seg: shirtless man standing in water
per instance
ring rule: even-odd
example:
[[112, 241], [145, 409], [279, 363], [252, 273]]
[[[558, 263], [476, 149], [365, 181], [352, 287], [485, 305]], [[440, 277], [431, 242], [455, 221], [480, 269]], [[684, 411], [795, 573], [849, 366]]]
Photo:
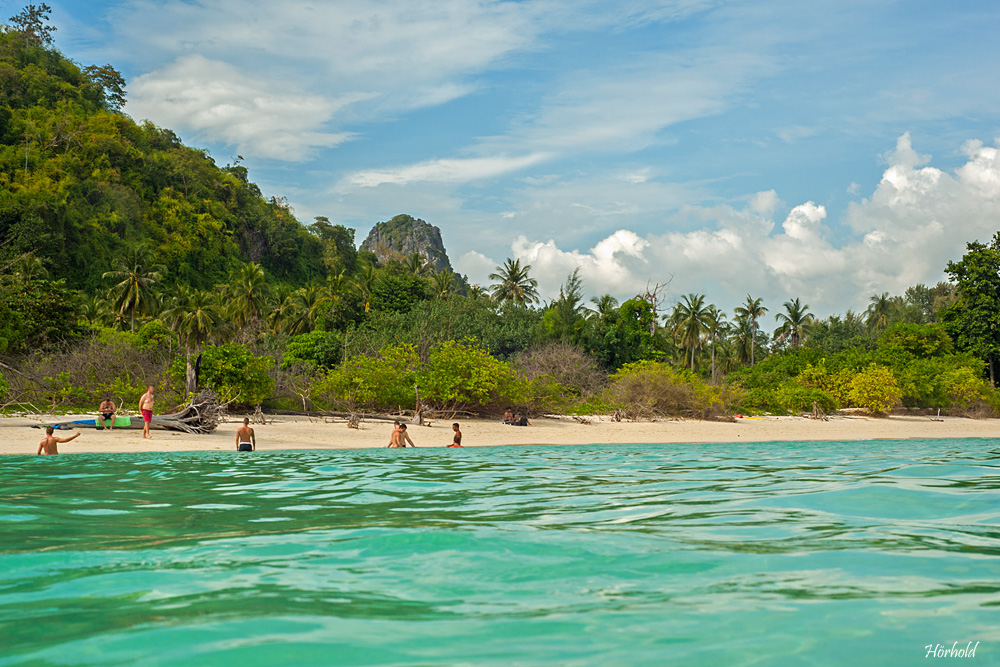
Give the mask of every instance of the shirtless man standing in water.
[[46, 436], [41, 441], [37, 453], [39, 455], [54, 455], [58, 454], [57, 443], [66, 443], [78, 437], [81, 433], [77, 432], [73, 435], [66, 438], [58, 438], [53, 435], [55, 429], [51, 426], [46, 427]]
[[237, 452], [250, 451], [255, 451], [255, 436], [254, 429], [249, 426], [249, 418], [244, 418], [242, 427], [236, 433]]
[[143, 419], [143, 432], [142, 437], [145, 439], [151, 439], [150, 428], [150, 423], [153, 415], [154, 399], [153, 393], [154, 389], [152, 386], [148, 386], [147, 392], [139, 399], [139, 406]]

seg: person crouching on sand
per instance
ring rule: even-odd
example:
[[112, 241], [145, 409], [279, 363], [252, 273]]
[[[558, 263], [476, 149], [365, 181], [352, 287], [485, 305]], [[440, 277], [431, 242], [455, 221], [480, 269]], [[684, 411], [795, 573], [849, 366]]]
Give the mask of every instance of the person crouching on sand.
[[405, 448], [408, 442], [411, 447], [415, 447], [406, 430], [406, 425], [395, 421], [395, 427], [391, 435], [389, 445], [388, 443], [387, 448]]
[[249, 426], [249, 418], [243, 418], [243, 426], [236, 433], [237, 452], [255, 451], [255, 436], [254, 429]]
[[461, 442], [462, 438], [462, 434], [458, 423], [453, 423], [452, 428], [454, 432], [453, 443], [447, 446], [448, 448], [455, 447], [462, 447]]
[[59, 453], [57, 447], [57, 443], [66, 443], [80, 436], [79, 431], [66, 438], [58, 438], [53, 435], [55, 429], [51, 426], [46, 427], [46, 436], [40, 441], [37, 455], [56, 455]]

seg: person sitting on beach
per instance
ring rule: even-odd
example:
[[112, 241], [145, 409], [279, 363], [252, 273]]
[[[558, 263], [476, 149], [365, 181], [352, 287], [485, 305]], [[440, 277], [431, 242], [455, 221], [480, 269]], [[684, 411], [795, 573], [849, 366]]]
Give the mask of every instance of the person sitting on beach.
[[448, 448], [455, 447], [462, 447], [461, 442], [462, 438], [462, 434], [458, 423], [453, 423], [452, 426], [454, 432], [453, 443], [447, 446]]
[[57, 443], [66, 443], [80, 436], [79, 431], [66, 438], [59, 438], [54, 436], [54, 427], [49, 425], [46, 429], [46, 436], [40, 441], [37, 455], [56, 455], [59, 453], [57, 447]]
[[147, 392], [139, 399], [139, 406], [143, 419], [143, 432], [142, 437], [145, 439], [151, 439], [150, 429], [150, 425], [153, 414], [154, 400], [153, 394], [154, 390], [153, 386], [148, 386]]
[[[97, 422], [101, 430], [108, 427], [108, 430], [113, 430], [116, 412], [116, 407], [114, 403], [110, 398], [106, 396], [99, 406], [99, 415], [97, 418]], [[105, 425], [105, 421], [109, 421], [109, 424]]]
[[505, 412], [503, 418], [503, 424], [512, 424], [514, 419], [514, 415], [511, 408], [509, 406]]
[[237, 430], [236, 438], [237, 448], [237, 452], [255, 451], [255, 436], [254, 429], [249, 426], [249, 418], [243, 418], [243, 426]]
[[390, 442], [387, 446], [387, 448], [405, 448], [408, 442], [411, 447], [415, 447], [406, 430], [406, 425], [397, 421], [390, 438]]
[[521, 426], [529, 426], [530, 424], [526, 416], [522, 416], [520, 413], [516, 413], [513, 422], [512, 420], [512, 425]]

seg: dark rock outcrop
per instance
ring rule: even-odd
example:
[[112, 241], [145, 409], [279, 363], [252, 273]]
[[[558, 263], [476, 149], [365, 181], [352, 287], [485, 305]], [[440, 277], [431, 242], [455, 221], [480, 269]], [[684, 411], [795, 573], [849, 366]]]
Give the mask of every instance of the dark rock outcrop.
[[419, 254], [434, 271], [453, 270], [442, 240], [439, 228], [424, 221], [405, 214], [400, 214], [385, 222], [379, 222], [373, 227], [359, 249], [374, 253], [381, 263], [390, 260], [405, 261], [415, 253]]

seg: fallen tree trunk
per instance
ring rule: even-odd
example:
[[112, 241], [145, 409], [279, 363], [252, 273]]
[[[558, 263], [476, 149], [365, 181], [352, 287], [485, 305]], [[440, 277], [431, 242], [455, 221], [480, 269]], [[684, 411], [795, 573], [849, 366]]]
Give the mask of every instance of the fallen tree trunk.
[[155, 424], [165, 429], [197, 434], [207, 434], [214, 431], [223, 418], [223, 405], [219, 403], [216, 393], [206, 389], [193, 397], [191, 401], [178, 412], [154, 416], [150, 426]]

